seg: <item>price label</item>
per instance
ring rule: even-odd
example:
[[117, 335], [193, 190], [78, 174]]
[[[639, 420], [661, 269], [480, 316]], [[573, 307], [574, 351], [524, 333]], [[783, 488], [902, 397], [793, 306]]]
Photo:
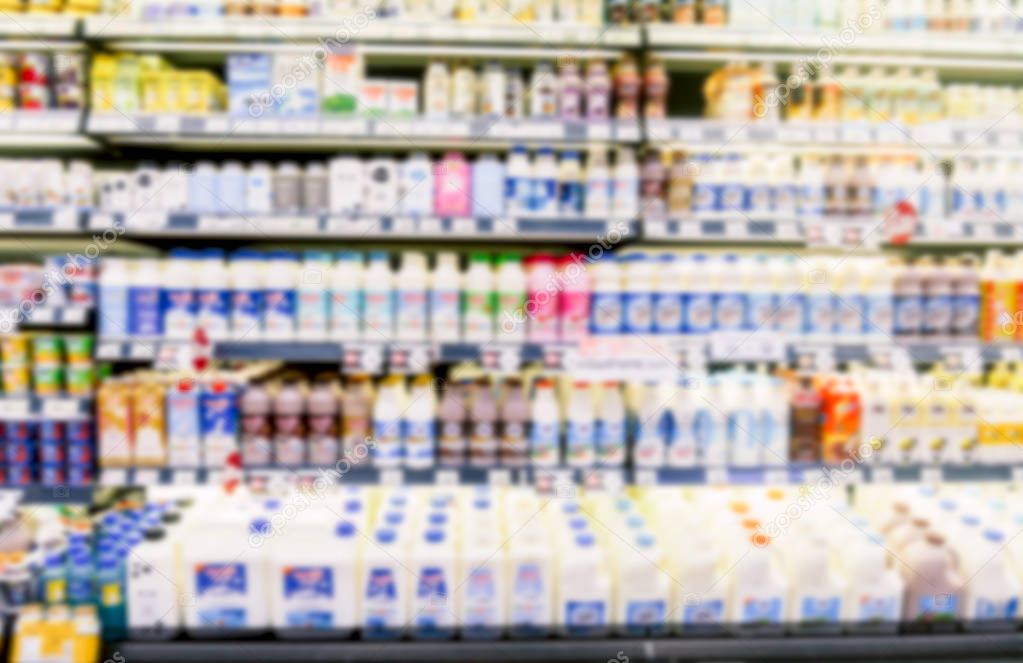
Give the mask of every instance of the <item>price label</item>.
[[705, 483], [709, 485], [725, 485], [729, 484], [729, 478], [727, 468], [723, 467], [707, 467], [705, 474]]
[[459, 474], [456, 470], [448, 469], [438, 469], [435, 474], [435, 484], [443, 486], [454, 486], [459, 484]]
[[805, 485], [810, 486], [817, 484], [824, 475], [822, 468], [815, 467], [802, 470], [801, 483]]
[[379, 473], [379, 484], [385, 486], [399, 486], [403, 484], [404, 478], [404, 474], [401, 469], [393, 468], [388, 468], [386, 469], [381, 469]]
[[487, 474], [489, 484], [493, 486], [507, 486], [511, 484], [511, 471], [507, 469], [490, 469]]
[[783, 468], [772, 468], [766, 470], [764, 473], [764, 483], [769, 486], [789, 484], [789, 474], [787, 469]]
[[348, 344], [343, 346], [343, 362], [342, 369], [349, 373], [357, 373], [380, 374], [383, 363], [383, 347], [375, 345]]
[[1023, 466], [1014, 466], [1011, 468], [1012, 476], [1012, 482], [1017, 483], [1023, 483]]
[[469, 218], [455, 218], [451, 220], [451, 233], [460, 236], [469, 236], [477, 234], [477, 224], [475, 219]]
[[96, 355], [97, 359], [115, 360], [121, 357], [122, 346], [120, 342], [110, 341], [103, 341], [98, 344], [96, 350]]
[[872, 483], [885, 484], [890, 484], [895, 482], [894, 468], [887, 466], [877, 466], [872, 468], [871, 469], [871, 479]]
[[14, 419], [25, 419], [29, 417], [31, 413], [31, 406], [29, 400], [25, 398], [10, 398], [1, 400], [0, 401], [0, 418], [9, 420]]
[[38, 324], [52, 324], [55, 319], [55, 309], [44, 307], [37, 308], [32, 311], [30, 317], [31, 322]]
[[197, 470], [191, 469], [175, 469], [172, 474], [173, 478], [173, 483], [176, 485], [196, 485], [198, 482], [198, 474]]
[[968, 346], [954, 346], [942, 348], [942, 354], [945, 358], [946, 363], [948, 368], [953, 371], [961, 371], [977, 365], [980, 361], [981, 357], [981, 350], [979, 346], [975, 345]]
[[120, 468], [103, 468], [100, 474], [100, 485], [108, 487], [120, 487], [128, 485], [127, 474], [127, 470]]
[[62, 310], [62, 320], [65, 324], [72, 325], [84, 324], [87, 314], [87, 309], [80, 307], [69, 307]]
[[926, 484], [935, 485], [942, 483], [944, 477], [943, 476], [942, 468], [935, 466], [921, 467], [920, 476], [921, 482]]
[[657, 471], [653, 469], [637, 469], [635, 472], [635, 483], [639, 486], [656, 486], [658, 482], [657, 479]]
[[834, 348], [826, 345], [809, 348], [805, 348], [801, 350], [797, 360], [798, 368], [803, 371], [820, 372], [827, 372], [833, 370], [835, 366]]
[[159, 484], [159, 470], [152, 468], [136, 468], [134, 471], [133, 484], [137, 486], [153, 486]]
[[483, 367], [488, 370], [501, 373], [510, 373], [518, 371], [521, 366], [521, 346], [513, 345], [495, 348], [489, 347], [483, 349], [481, 359]]
[[82, 411], [80, 403], [77, 399], [63, 398], [48, 398], [43, 400], [42, 405], [42, 412], [43, 416], [49, 419], [64, 420], [62, 419], [76, 418], [82, 415]]

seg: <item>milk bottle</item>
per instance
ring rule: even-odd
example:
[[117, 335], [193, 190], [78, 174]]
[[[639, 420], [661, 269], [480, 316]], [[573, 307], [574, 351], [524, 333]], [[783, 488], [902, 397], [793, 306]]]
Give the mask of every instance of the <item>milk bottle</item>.
[[653, 320], [653, 277], [652, 264], [644, 254], [634, 254], [619, 258], [622, 264], [625, 283], [623, 302], [623, 325], [624, 331], [637, 334], [646, 334], [652, 332]]
[[558, 561], [557, 596], [556, 612], [558, 626], [563, 633], [574, 636], [599, 636], [607, 632], [610, 619], [611, 591], [611, 578], [605, 566], [605, 561], [593, 535], [588, 533], [578, 535]]
[[525, 298], [526, 294], [526, 276], [523, 270], [521, 258], [515, 254], [502, 254], [498, 259], [498, 267], [496, 273], [496, 285], [498, 320], [498, 335], [502, 340], [515, 341], [525, 340], [526, 326]]
[[508, 579], [507, 574], [508, 565], [507, 553], [499, 538], [481, 522], [480, 527], [464, 528], [461, 543], [461, 551], [458, 557], [458, 577], [460, 581], [456, 603], [459, 607], [459, 622], [461, 626], [462, 637], [468, 639], [497, 639], [507, 624]]
[[364, 309], [365, 337], [371, 340], [381, 340], [388, 341], [394, 337], [395, 325], [395, 295], [393, 287], [393, 276], [388, 261], [388, 253], [380, 251], [374, 251], [369, 254], [369, 263], [364, 273]]
[[351, 341], [360, 339], [362, 334], [363, 306], [363, 275], [364, 271], [362, 255], [353, 251], [343, 251], [338, 253], [331, 280], [330, 305], [330, 318], [331, 338], [343, 341]]
[[593, 465], [595, 458], [595, 417], [593, 401], [589, 382], [575, 381], [572, 386], [566, 414], [566, 461], [570, 466], [579, 467], [587, 467]]
[[1018, 618], [1021, 591], [1019, 577], [1011, 566], [1004, 535], [1000, 530], [988, 529], [983, 532], [979, 541], [973, 540], [963, 542], [960, 549], [964, 554], [969, 580], [963, 588], [963, 605], [962, 616], [968, 629], [977, 630], [1012, 629]]
[[396, 530], [382, 527], [375, 532], [375, 542], [363, 547], [363, 560], [360, 573], [363, 637], [367, 639], [397, 639], [403, 634], [409, 621], [410, 584], [411, 580], [407, 558], [402, 547], [398, 545]]
[[470, 256], [469, 268], [465, 275], [465, 290], [463, 299], [464, 339], [468, 341], [486, 342], [494, 339], [494, 303], [495, 275], [488, 254], [475, 253]]
[[789, 553], [791, 591], [788, 601], [787, 621], [795, 625], [799, 632], [828, 633], [837, 633], [841, 631], [842, 603], [847, 591], [847, 585], [830, 566], [827, 541], [820, 533], [814, 532], [809, 537], [793, 545]]
[[548, 379], [540, 379], [536, 382], [532, 400], [530, 404], [531, 426], [529, 438], [529, 456], [531, 464], [542, 467], [553, 467], [558, 465], [560, 457], [560, 412], [552, 381]]
[[729, 617], [727, 621], [742, 631], [767, 632], [776, 633], [782, 631], [782, 623], [786, 615], [788, 586], [783, 574], [773, 558], [770, 538], [762, 533], [755, 533], [749, 540], [751, 544], [747, 553], [737, 563], [731, 573], [728, 611]]
[[906, 560], [906, 565], [914, 571], [906, 571], [903, 575], [906, 585], [904, 609], [904, 619], [911, 622], [950, 626], [961, 613], [960, 596], [963, 580], [943, 536], [935, 533], [929, 533], [906, 547], [901, 556]]
[[[529, 523], [519, 526], [515, 519], [511, 519], [509, 526], [515, 525], [519, 535], [509, 540], [508, 566], [509, 620], [511, 637], [541, 637], [549, 633], [554, 622], [554, 584], [557, 580], [549, 537], [542, 522]], [[527, 513], [521, 519], [529, 518]]]
[[182, 626], [181, 603], [178, 596], [180, 581], [180, 564], [168, 533], [162, 527], [146, 531], [141, 542], [129, 554], [126, 564], [126, 585], [127, 622], [129, 634], [132, 639], [167, 639], [175, 637]]
[[427, 468], [433, 466], [435, 458], [435, 444], [436, 440], [435, 421], [436, 404], [432, 376], [422, 375], [413, 380], [409, 403], [404, 413], [405, 442], [404, 453], [405, 466], [413, 468]]
[[[164, 334], [167, 338], [180, 339], [191, 339], [196, 323], [196, 314], [194, 284], [195, 274], [194, 253], [187, 249], [172, 249], [167, 260], [163, 264], [163, 272], [162, 305], [164, 325]], [[119, 335], [123, 335], [126, 331], [122, 330]]]
[[615, 580], [616, 590], [613, 623], [625, 633], [632, 635], [647, 635], [664, 632], [666, 628], [671, 580], [660, 567], [664, 555], [653, 536], [648, 533], [640, 533], [631, 545], [624, 546], [618, 559]]
[[266, 543], [270, 534], [270, 522], [262, 517], [247, 522], [244, 512], [231, 509], [197, 524], [188, 534], [189, 545], [183, 548], [184, 587], [191, 587], [195, 597], [184, 606], [184, 624], [191, 635], [225, 637], [228, 633], [241, 635], [265, 631], [270, 626], [268, 575], [268, 552]]
[[721, 579], [719, 545], [702, 528], [692, 527], [686, 530], [692, 534], [691, 538], [687, 536], [685, 546], [673, 546], [672, 568], [678, 582], [672, 589], [672, 602], [671, 619], [683, 633], [699, 633], [716, 632], [722, 630], [728, 615], [728, 602], [729, 584], [726, 577]]
[[721, 381], [721, 409], [725, 411], [727, 418], [727, 443], [730, 462], [735, 466], [757, 466], [761, 464], [762, 442], [758, 434], [757, 413], [750, 398], [750, 379], [746, 376], [740, 377], [727, 377]]
[[[717, 379], [700, 379], [692, 390], [691, 413], [686, 416], [691, 422], [693, 444], [696, 452], [697, 466], [724, 467], [728, 460], [728, 417], [716, 403], [721, 402], [721, 382]], [[680, 426], [680, 436], [685, 434]]]
[[273, 625], [279, 637], [294, 637], [298, 638], [321, 637], [326, 638], [347, 636], [355, 626], [359, 608], [359, 597], [356, 589], [357, 567], [357, 535], [355, 526], [351, 522], [340, 521], [330, 533], [327, 522], [316, 523], [326, 531], [302, 532], [302, 536], [282, 537], [274, 542], [271, 558], [271, 586], [273, 594]]
[[880, 537], [869, 537], [861, 543], [845, 550], [845, 570], [848, 582], [843, 603], [843, 620], [855, 632], [894, 631], [902, 613], [904, 585], [896, 570], [889, 565], [887, 559], [888, 554]]
[[434, 342], [456, 341], [460, 338], [462, 325], [461, 314], [461, 292], [462, 288], [461, 275], [458, 269], [458, 256], [450, 252], [442, 252], [437, 254], [435, 267], [430, 275], [429, 320], [429, 337]]
[[309, 340], [322, 340], [327, 338], [330, 313], [330, 278], [332, 274], [332, 262], [330, 253], [316, 251], [308, 251], [302, 264], [297, 299], [298, 338]]
[[296, 290], [299, 274], [297, 255], [287, 251], [274, 251], [267, 254], [266, 274], [273, 276], [265, 281], [263, 295], [264, 306], [263, 315], [264, 338], [268, 340], [290, 340], [294, 338], [296, 325]]
[[625, 409], [619, 383], [612, 381], [603, 383], [599, 412], [595, 427], [596, 462], [600, 466], [612, 467], [623, 465], [625, 461], [626, 430]]
[[434, 189], [432, 164], [426, 154], [417, 152], [412, 154], [403, 162], [399, 166], [399, 185], [401, 212], [412, 217], [423, 217], [432, 214], [434, 207], [433, 193]]
[[414, 638], [449, 638], [457, 626], [454, 593], [458, 583], [455, 576], [455, 555], [453, 543], [447, 532], [440, 528], [426, 529], [420, 540], [413, 544], [411, 572], [415, 577], [415, 587], [411, 594], [411, 624]]
[[590, 333], [596, 335], [611, 335], [621, 333], [623, 326], [624, 318], [622, 284], [620, 268], [613, 255], [605, 254], [593, 265], [593, 274], [594, 280], [590, 306], [591, 314]]
[[672, 416], [661, 399], [657, 383], [648, 382], [638, 388], [639, 394], [636, 400], [639, 406], [633, 453], [633, 462], [639, 467], [659, 467], [664, 464], [667, 446], [670, 439]]
[[402, 264], [396, 279], [396, 326], [397, 335], [400, 340], [415, 341], [425, 341], [427, 337], [427, 279], [426, 256], [420, 252], [407, 251], [402, 253]]
[[715, 309], [715, 299], [714, 288], [709, 261], [704, 254], [694, 254], [690, 260], [685, 262], [685, 282], [688, 286], [687, 292], [684, 303], [684, 331], [688, 334], [706, 334], [714, 329]]
[[396, 467], [402, 463], [402, 440], [401, 425], [402, 405], [401, 401], [402, 381], [401, 376], [391, 376], [382, 383], [373, 406], [373, 436], [375, 445], [372, 450], [373, 463], [381, 467]]

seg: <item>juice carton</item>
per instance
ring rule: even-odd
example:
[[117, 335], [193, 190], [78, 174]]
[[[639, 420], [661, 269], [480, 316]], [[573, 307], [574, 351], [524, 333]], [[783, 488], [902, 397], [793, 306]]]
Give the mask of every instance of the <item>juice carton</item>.
[[165, 403], [165, 390], [162, 383], [148, 381], [137, 385], [132, 390], [132, 407], [134, 430], [134, 463], [138, 466], [165, 466], [167, 455], [167, 448], [165, 434], [166, 428]]
[[99, 460], [100, 466], [127, 466], [131, 464], [134, 443], [131, 422], [132, 402], [130, 385], [123, 382], [108, 381], [101, 385], [97, 394]]

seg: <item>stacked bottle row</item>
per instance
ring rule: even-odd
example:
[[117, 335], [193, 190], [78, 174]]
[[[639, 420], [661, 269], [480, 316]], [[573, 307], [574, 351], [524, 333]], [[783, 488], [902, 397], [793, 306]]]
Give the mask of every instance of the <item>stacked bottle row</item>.
[[709, 76], [703, 86], [705, 115], [711, 118], [734, 121], [745, 121], [754, 119], [799, 121], [895, 123], [908, 126], [946, 121], [978, 121], [1019, 120], [1018, 106], [1023, 90], [1010, 86], [970, 84], [942, 84], [935, 69], [902, 67], [897, 68], [812, 65], [798, 61], [791, 65], [786, 76], [780, 78], [773, 63], [765, 62], [754, 64], [742, 60], [729, 63]]
[[840, 464], [849, 459], [871, 465], [952, 465], [1018, 462], [1020, 455], [1013, 443], [1023, 435], [1017, 374], [999, 366], [984, 388], [939, 369], [929, 374], [877, 369], [798, 376], [737, 371], [682, 379], [678, 383], [537, 378], [526, 375], [498, 379], [458, 376], [448, 381], [388, 375], [375, 384], [368, 377], [352, 376], [342, 385], [332, 377], [279, 376], [260, 381], [204, 382], [142, 374], [104, 383], [98, 397], [100, 456], [102, 465], [218, 469], [237, 450], [245, 467], [327, 467], [341, 464], [420, 469], [438, 466], [575, 467], [760, 467], [804, 463]]
[[[225, 637], [271, 632], [280, 637], [334, 637], [446, 639], [458, 634], [467, 639], [556, 635], [571, 637], [721, 632], [810, 634], [936, 628], [962, 622], [966, 628], [1015, 628], [1021, 575], [1018, 546], [1007, 546], [1005, 532], [1017, 515], [1006, 507], [1010, 489], [905, 490], [865, 488], [852, 508], [841, 493], [816, 486], [816, 498], [826, 504], [791, 522], [783, 514], [800, 496], [786, 489], [708, 490], [647, 489], [626, 497], [603, 493], [561, 500], [557, 509], [542, 509], [543, 499], [524, 489], [350, 489], [284, 494], [279, 500], [197, 493], [197, 504], [162, 502], [104, 513], [94, 534], [104, 584], [119, 582], [123, 600], [100, 607], [105, 633], [172, 639], [180, 633]], [[181, 587], [197, 587], [193, 601], [180, 601]], [[283, 513], [312, 501], [292, 519]], [[127, 562], [117, 551], [130, 549]]]
[[654, 334], [669, 337], [727, 331], [758, 331], [854, 340], [872, 337], [939, 340], [977, 338], [980, 318], [985, 337], [1006, 327], [1005, 313], [1015, 310], [1015, 279], [995, 265], [1008, 259], [991, 257], [981, 271], [971, 259], [888, 261], [883, 258], [842, 258], [723, 254], [623, 253], [616, 258], [596, 245], [598, 251], [564, 256], [500, 254], [496, 262], [488, 254], [472, 253], [464, 272], [455, 253], [437, 253], [431, 269], [426, 254], [403, 251], [399, 268], [393, 271], [388, 253], [306, 253], [237, 251], [225, 261], [222, 250], [173, 250], [167, 259], [103, 259], [100, 278], [100, 335], [110, 337], [190, 339], [199, 327], [213, 340], [289, 340], [484, 342], [496, 339], [544, 343], [573, 342], [590, 335]]

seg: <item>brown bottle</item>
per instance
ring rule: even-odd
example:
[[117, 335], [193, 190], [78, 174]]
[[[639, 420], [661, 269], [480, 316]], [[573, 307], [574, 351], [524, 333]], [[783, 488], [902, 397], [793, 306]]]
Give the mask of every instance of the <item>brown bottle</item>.
[[504, 381], [504, 393], [500, 408], [500, 421], [501, 427], [499, 451], [499, 460], [502, 465], [516, 467], [524, 466], [528, 459], [528, 439], [526, 433], [529, 420], [529, 407], [524, 394], [522, 382], [519, 378], [510, 377]]
[[820, 460], [821, 438], [821, 396], [814, 386], [812, 376], [801, 376], [791, 396], [791, 435], [790, 450], [791, 460], [795, 462], [815, 462]]
[[446, 388], [443, 396], [438, 407], [438, 422], [439, 426], [438, 453], [440, 464], [450, 466], [461, 466], [465, 461], [468, 449], [468, 429], [467, 424], [468, 412], [466, 404], [466, 390], [464, 385], [449, 383]]

